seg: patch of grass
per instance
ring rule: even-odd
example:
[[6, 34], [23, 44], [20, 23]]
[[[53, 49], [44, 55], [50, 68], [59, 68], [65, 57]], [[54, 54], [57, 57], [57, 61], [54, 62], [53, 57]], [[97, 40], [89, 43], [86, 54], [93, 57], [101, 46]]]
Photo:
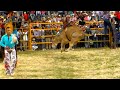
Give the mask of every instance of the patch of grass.
[[76, 49], [73, 51], [65, 52], [61, 53], [60, 50], [49, 50], [41, 51], [43, 50], [37, 51], [30, 51], [18, 52], [18, 65], [16, 69], [15, 70], [15, 74], [13, 77], [5, 75], [4, 67], [3, 67], [4, 65], [0, 59], [0, 78], [3, 79], [5, 78], [10, 79], [76, 79], [85, 79], [104, 79], [115, 78], [116, 79], [120, 78], [120, 48], [115, 49], [103, 48], [91, 48], [87, 49], [83, 48], [78, 48], [80, 49]]
[[67, 67], [69, 68], [64, 68], [58, 67], [54, 69], [54, 77], [57, 79], [66, 78], [64, 79], [74, 78], [75, 76], [73, 72], [74, 72], [73, 68]]

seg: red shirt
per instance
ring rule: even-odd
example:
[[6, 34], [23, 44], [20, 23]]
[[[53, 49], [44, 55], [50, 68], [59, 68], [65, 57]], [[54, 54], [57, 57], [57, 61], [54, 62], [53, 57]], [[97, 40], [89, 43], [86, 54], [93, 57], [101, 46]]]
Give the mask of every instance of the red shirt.
[[117, 16], [117, 17], [120, 21], [120, 11]]
[[25, 21], [29, 20], [28, 19], [28, 14], [23, 14]]
[[0, 24], [0, 26], [3, 30], [4, 28], [4, 24]]
[[115, 15], [120, 21], [120, 12], [115, 12], [114, 16]]
[[117, 11], [114, 13], [114, 14], [116, 17], [119, 12]]

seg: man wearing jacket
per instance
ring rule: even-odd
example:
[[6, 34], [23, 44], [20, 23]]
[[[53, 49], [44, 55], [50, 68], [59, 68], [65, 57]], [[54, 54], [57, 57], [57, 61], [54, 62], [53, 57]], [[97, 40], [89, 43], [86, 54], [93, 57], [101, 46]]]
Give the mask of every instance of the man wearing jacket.
[[16, 62], [16, 54], [15, 45], [18, 43], [17, 38], [13, 33], [12, 35], [13, 30], [12, 25], [11, 23], [8, 23], [5, 27], [6, 34], [3, 35], [0, 42], [0, 46], [4, 47], [4, 55], [5, 53], [4, 61], [6, 73], [6, 75], [13, 75], [14, 73], [15, 66]]

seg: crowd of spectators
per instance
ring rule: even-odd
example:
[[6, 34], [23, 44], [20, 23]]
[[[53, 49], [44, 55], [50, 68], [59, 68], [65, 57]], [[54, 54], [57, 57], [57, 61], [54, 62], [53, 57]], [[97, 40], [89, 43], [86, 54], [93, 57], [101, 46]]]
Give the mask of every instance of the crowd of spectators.
[[[29, 28], [29, 23], [34, 22], [61, 22], [68, 18], [69, 20], [68, 22], [74, 21], [73, 22], [79, 21], [78, 24], [81, 25], [85, 25], [85, 22], [87, 21], [91, 21], [94, 23], [92, 23], [88, 25], [87, 24], [87, 28], [86, 33], [94, 35], [91, 37], [85, 37], [85, 40], [94, 40], [103, 39], [105, 38], [95, 35], [98, 34], [108, 34], [108, 30], [107, 29], [99, 31], [97, 30], [90, 30], [90, 28], [105, 28], [108, 26], [106, 25], [110, 26], [111, 25], [105, 23], [101, 23], [101, 21], [104, 21], [106, 17], [105, 15], [108, 14], [110, 18], [110, 21], [113, 22], [113, 18], [115, 19], [114, 23], [116, 26], [115, 30], [116, 28], [119, 32], [119, 25], [120, 15], [119, 11], [11, 11], [13, 12], [9, 12], [9, 14], [5, 12], [0, 12], [1, 17], [0, 22], [0, 34], [1, 36], [3, 32], [4, 34], [4, 23], [8, 22], [11, 20], [13, 23], [14, 27], [17, 32], [16, 34], [20, 43], [19, 44], [18, 46], [20, 50], [27, 50], [29, 36], [28, 38], [28, 31], [29, 33], [28, 26]], [[49, 42], [53, 39], [48, 37], [46, 38], [39, 38], [40, 36], [45, 35], [52, 35], [57, 33], [56, 31], [52, 30], [53, 31], [47, 30], [33, 30], [33, 34], [34, 38], [33, 37], [33, 42]], [[54, 27], [63, 29], [62, 28], [64, 27], [61, 25], [40, 25], [38, 24], [31, 28], [36, 29], [38, 29], [43, 28], [41, 29], [47, 28]], [[96, 47], [101, 47], [107, 45], [104, 43], [98, 43], [86, 42], [84, 44], [86, 48], [90, 47], [92, 44], [92, 46], [98, 48]], [[35, 46], [39, 49], [44, 49], [42, 50], [48, 49], [52, 49], [51, 44], [48, 45], [44, 44], [35, 44], [32, 46], [36, 47]], [[120, 44], [120, 40], [118, 38], [118, 40]], [[117, 34], [118, 36], [119, 38], [119, 34]]]

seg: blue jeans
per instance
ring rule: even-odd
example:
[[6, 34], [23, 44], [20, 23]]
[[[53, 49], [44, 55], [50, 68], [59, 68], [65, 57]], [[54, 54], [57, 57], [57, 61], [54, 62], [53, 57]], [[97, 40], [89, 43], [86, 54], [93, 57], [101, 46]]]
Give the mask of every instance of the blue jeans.
[[[98, 42], [93, 42], [95, 43], [93, 44], [95, 48], [98, 48]], [[93, 39], [94, 41], [98, 41], [98, 37], [96, 36], [97, 37], [93, 37]]]
[[[37, 42], [37, 43], [42, 41], [40, 40], [42, 39], [35, 38], [35, 42]], [[40, 49], [41, 49], [42, 44], [41, 46], [41, 44], [37, 44], [39, 50]]]
[[[90, 48], [90, 42], [85, 42], [85, 48]], [[85, 38], [85, 41], [89, 41], [89, 37], [87, 35]]]
[[[42, 49], [45, 49], [46, 47], [46, 45], [44, 44], [42, 44]], [[41, 39], [41, 42], [45, 42], [45, 39]]]
[[109, 27], [111, 32], [113, 33], [113, 28], [112, 27], [109, 19], [105, 19], [104, 22], [104, 33], [107, 34], [108, 34], [108, 30], [107, 27]]

